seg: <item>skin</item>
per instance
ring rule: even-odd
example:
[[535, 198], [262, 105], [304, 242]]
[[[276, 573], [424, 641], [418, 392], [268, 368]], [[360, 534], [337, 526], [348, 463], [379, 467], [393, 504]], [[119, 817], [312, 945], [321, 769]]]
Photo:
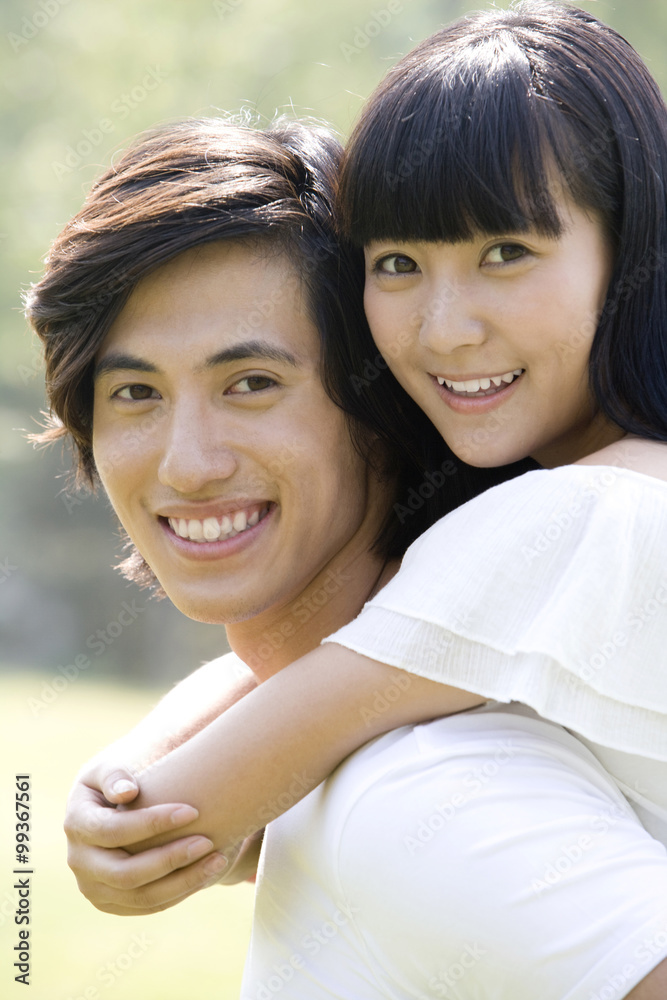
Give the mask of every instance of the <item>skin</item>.
[[[564, 229], [557, 239], [531, 231], [491, 237], [482, 234], [457, 244], [374, 242], [366, 248], [367, 269], [365, 307], [374, 338], [396, 377], [431, 419], [454, 452], [470, 464], [486, 467], [500, 466], [531, 456], [545, 468], [570, 463], [619, 439], [623, 432], [597, 413], [588, 386], [588, 358], [597, 320], [603, 305], [613, 265], [612, 253], [599, 220], [563, 197], [555, 198]], [[487, 387], [494, 395], [464, 397], [437, 383], [438, 375], [456, 383], [518, 371], [523, 372], [513, 383]]]
[[[351, 445], [346, 416], [325, 394], [319, 375], [319, 340], [296, 274], [283, 256], [258, 257], [257, 252], [239, 245], [216, 244], [185, 253], [141, 281], [111, 329], [97, 357], [93, 417], [95, 462], [117, 515], [159, 579], [167, 581], [169, 597], [183, 613], [198, 620], [229, 625], [232, 645], [241, 653], [253, 636], [279, 628], [287, 610], [303, 590], [350, 546], [350, 557], [367, 539], [369, 518], [375, 524], [380, 502], [377, 484], [371, 483], [367, 466]], [[167, 519], [233, 518], [241, 511], [260, 513], [261, 521], [229, 540], [200, 544], [177, 537]]]

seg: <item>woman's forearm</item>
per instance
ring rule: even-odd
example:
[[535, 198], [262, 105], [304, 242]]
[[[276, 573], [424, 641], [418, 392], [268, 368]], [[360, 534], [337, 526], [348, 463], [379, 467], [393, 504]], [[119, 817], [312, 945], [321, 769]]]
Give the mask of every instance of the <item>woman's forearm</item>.
[[[199, 810], [199, 818], [185, 832], [200, 832], [211, 838], [216, 848], [231, 857], [244, 839], [287, 810], [323, 780], [349, 754], [374, 737], [393, 728], [468, 709], [482, 703], [485, 699], [374, 661], [331, 642], [308, 654], [258, 687], [205, 728], [139, 776], [141, 793], [132, 807], [177, 801], [188, 802]], [[173, 838], [166, 836], [136, 846], [141, 849]]]
[[191, 738], [258, 685], [252, 673], [240, 674], [222, 658], [204, 665], [178, 683], [158, 703], [132, 730], [95, 756], [94, 762], [108, 760], [117, 765], [123, 765], [131, 771], [139, 771], [148, 767]]

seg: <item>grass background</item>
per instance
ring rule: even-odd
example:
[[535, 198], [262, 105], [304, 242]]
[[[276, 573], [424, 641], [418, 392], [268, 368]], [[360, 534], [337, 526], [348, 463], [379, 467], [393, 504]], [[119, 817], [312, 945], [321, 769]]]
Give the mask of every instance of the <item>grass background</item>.
[[[98, 912], [79, 894], [75, 880], [66, 863], [66, 844], [62, 826], [64, 804], [70, 784], [81, 762], [132, 726], [159, 698], [158, 692], [131, 690], [104, 682], [74, 681], [45, 709], [34, 715], [27, 700], [38, 697], [49, 675], [23, 672], [19, 675], [0, 677], [0, 702], [5, 720], [0, 733], [0, 994], [3, 1000], [27, 996], [32, 1000], [184, 1000], [194, 997], [215, 997], [224, 1000], [238, 997], [252, 914], [253, 887], [249, 884], [206, 889], [174, 908], [148, 917], [120, 917]], [[17, 893], [14, 889], [14, 774], [32, 772], [31, 889], [32, 920], [31, 925], [32, 974], [29, 992], [15, 980], [13, 945], [19, 943], [14, 918]], [[127, 947], [139, 953], [135, 936], [144, 942], [138, 958], [130, 958]]]

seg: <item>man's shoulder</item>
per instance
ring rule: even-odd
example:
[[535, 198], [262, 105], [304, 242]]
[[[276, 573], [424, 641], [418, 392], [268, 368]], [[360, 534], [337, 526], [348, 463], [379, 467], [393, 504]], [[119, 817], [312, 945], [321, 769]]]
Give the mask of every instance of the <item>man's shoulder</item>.
[[513, 759], [513, 744], [535, 741], [540, 744], [551, 736], [553, 725], [534, 716], [529, 709], [524, 712], [511, 705], [492, 703], [479, 709], [414, 725], [407, 725], [375, 738], [344, 760], [321, 786], [323, 812], [340, 827], [353, 815], [381, 810], [407, 821], [411, 812], [420, 813], [442, 793], [447, 782], [462, 783], [468, 791], [479, 789], [474, 772], [480, 760]]
[[426, 745], [421, 737], [422, 726], [406, 725], [377, 737], [361, 747], [344, 760], [321, 786], [327, 805], [332, 813], [342, 818], [354, 811], [365, 799], [391, 796], [391, 790], [398, 776], [401, 781], [422, 784], [428, 781], [426, 764], [434, 758], [434, 747]]

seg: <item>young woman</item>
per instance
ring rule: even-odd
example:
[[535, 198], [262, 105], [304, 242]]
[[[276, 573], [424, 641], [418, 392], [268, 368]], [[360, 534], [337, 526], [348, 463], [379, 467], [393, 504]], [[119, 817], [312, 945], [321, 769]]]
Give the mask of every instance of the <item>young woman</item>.
[[[532, 457], [546, 468], [488, 492], [440, 521], [410, 549], [401, 569], [354, 622], [331, 637], [326, 646], [291, 665], [236, 705], [233, 722], [223, 717], [208, 726], [190, 759], [186, 745], [175, 773], [149, 773], [142, 787], [153, 801], [178, 798], [195, 755], [219, 761], [227, 748], [241, 747], [249, 726], [262, 733], [274, 765], [264, 785], [253, 739], [253, 792], [237, 810], [231, 777], [220, 802], [211, 804], [207, 821], [221, 847], [257, 826], [257, 805], [306, 765], [314, 784], [361, 743], [388, 729], [479, 705], [481, 700], [518, 701], [579, 735], [622, 787], [653, 834], [667, 840], [667, 686], [660, 664], [664, 634], [667, 463], [662, 442], [667, 437], [666, 258], [667, 113], [655, 84], [629, 45], [586, 13], [544, 2], [464, 19], [425, 42], [395, 68], [371, 99], [351, 140], [341, 187], [343, 225], [367, 248], [366, 306], [375, 340], [394, 372], [459, 457], [484, 468]], [[413, 675], [404, 693], [379, 711], [371, 709], [379, 690], [397, 677], [396, 667]], [[197, 769], [199, 805], [221, 780], [216, 766]], [[276, 697], [291, 705], [285, 718], [276, 718]], [[301, 734], [276, 761], [270, 752]]]
[[[550, 4], [529, 4], [460, 21], [421, 44], [388, 75], [366, 106], [348, 147], [340, 194], [343, 225], [365, 248], [367, 264], [365, 304], [374, 339], [397, 378], [424, 410], [457, 456], [478, 466], [499, 466], [529, 455], [550, 471], [534, 472], [493, 490], [440, 522], [411, 549], [398, 576], [353, 624], [331, 638], [371, 657], [496, 699], [520, 701], [577, 732], [614, 776], [650, 830], [667, 843], [667, 674], [660, 668], [667, 618], [667, 483], [667, 113], [657, 86], [633, 50], [616, 33], [582, 11]], [[448, 653], [425, 662], [418, 650], [446, 643]], [[457, 566], [477, 567], [463, 582]]]

